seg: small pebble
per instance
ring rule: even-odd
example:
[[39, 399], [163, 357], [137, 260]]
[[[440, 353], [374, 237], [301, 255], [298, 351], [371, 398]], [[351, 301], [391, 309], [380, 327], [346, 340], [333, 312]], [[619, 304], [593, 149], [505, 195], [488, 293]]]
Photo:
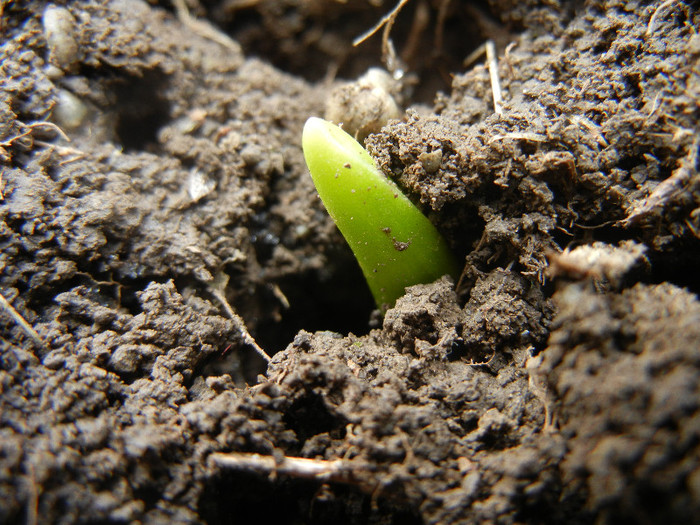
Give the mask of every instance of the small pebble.
[[49, 50], [48, 62], [66, 72], [74, 72], [77, 68], [78, 63], [80, 59], [80, 52], [78, 43], [75, 36], [76, 24], [75, 19], [68, 9], [50, 4], [45, 9], [42, 16], [42, 22], [45, 36]]
[[87, 106], [77, 97], [71, 93], [65, 90], [59, 90], [57, 103], [53, 111], [53, 117], [57, 125], [64, 129], [76, 129], [82, 125], [88, 112]]

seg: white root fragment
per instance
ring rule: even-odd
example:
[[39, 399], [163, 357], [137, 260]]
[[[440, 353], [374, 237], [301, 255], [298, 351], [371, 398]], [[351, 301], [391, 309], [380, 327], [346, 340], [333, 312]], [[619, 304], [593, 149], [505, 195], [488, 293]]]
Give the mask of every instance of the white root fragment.
[[530, 391], [541, 401], [544, 411], [544, 423], [543, 432], [548, 433], [556, 432], [559, 426], [556, 411], [556, 404], [554, 396], [549, 388], [546, 375], [540, 368], [543, 360], [543, 354], [540, 354], [535, 357], [528, 358], [525, 364], [525, 368], [528, 374], [528, 384]]
[[503, 100], [498, 71], [498, 62], [495, 44], [492, 40], [488, 40], [477, 48], [464, 59], [462, 64], [465, 68], [474, 64], [482, 55], [486, 54], [486, 65], [489, 71], [494, 110], [495, 113], [502, 114], [502, 102]]
[[602, 133], [600, 125], [581, 115], [574, 115], [571, 120], [579, 126], [584, 128], [591, 133], [593, 137], [601, 148], [604, 148], [610, 145], [609, 144]]
[[485, 44], [485, 48], [487, 60], [487, 65], [489, 70], [494, 108], [494, 112], [499, 115], [502, 114], [502, 94], [498, 72], [498, 65], [495, 44], [492, 40], [488, 40]]
[[344, 460], [321, 460], [298, 457], [285, 457], [278, 459], [272, 456], [265, 456], [253, 453], [214, 453], [209, 456], [209, 460], [216, 465], [223, 468], [250, 471], [270, 476], [284, 475], [304, 479], [316, 479], [344, 483], [353, 482], [355, 469], [352, 464]]
[[631, 240], [622, 242], [617, 247], [601, 242], [596, 242], [589, 245], [579, 246], [571, 250], [566, 250], [561, 253], [548, 253], [550, 264], [546, 273], [551, 277], [566, 275], [577, 279], [590, 278], [598, 280], [605, 279], [613, 283], [618, 283], [622, 277], [637, 265], [646, 261], [645, 255], [646, 247]]
[[534, 142], [545, 142], [548, 138], [544, 135], [535, 133], [525, 132], [514, 132], [503, 135], [498, 134], [491, 137], [488, 142], [489, 145], [495, 142], [508, 139], [513, 140], [526, 140]]

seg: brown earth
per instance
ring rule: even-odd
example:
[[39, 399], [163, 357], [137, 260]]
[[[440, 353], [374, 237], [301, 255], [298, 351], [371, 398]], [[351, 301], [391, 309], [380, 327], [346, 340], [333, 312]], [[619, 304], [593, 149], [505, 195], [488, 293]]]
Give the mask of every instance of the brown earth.
[[[382, 61], [378, 35], [354, 49], [351, 40], [373, 26], [395, 4], [378, 0], [188, 1], [189, 18], [179, 2], [94, 0], [51, 4], [41, 1], [1, 2], [0, 123], [0, 523], [40, 523], [700, 523], [700, 164], [700, 14], [697, 2], [575, 1], [553, 0], [467, 2], [411, 0], [399, 14], [391, 36], [409, 72], [396, 94], [405, 115], [365, 139], [370, 152], [438, 225], [465, 266], [461, 279], [413, 286], [383, 318], [376, 311], [355, 261], [317, 197], [303, 160], [299, 135], [308, 116], [323, 115], [328, 94]], [[494, 112], [491, 81], [483, 57], [463, 61], [489, 38], [497, 44], [503, 111]], [[274, 357], [268, 365], [256, 351], [257, 344]]]

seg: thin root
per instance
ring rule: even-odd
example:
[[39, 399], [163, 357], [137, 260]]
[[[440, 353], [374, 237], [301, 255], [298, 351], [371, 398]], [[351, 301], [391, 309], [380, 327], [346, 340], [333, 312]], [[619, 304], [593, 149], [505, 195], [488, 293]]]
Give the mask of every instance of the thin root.
[[37, 344], [42, 347], [46, 345], [43, 340], [30, 324], [18, 313], [2, 294], [0, 294], [0, 308], [8, 313], [29, 338], [33, 340]]
[[478, 61], [480, 57], [484, 55], [485, 51], [485, 44], [481, 44], [464, 59], [462, 63], [462, 67], [468, 68]]
[[31, 134], [36, 128], [45, 127], [51, 128], [58, 133], [61, 138], [70, 143], [70, 139], [61, 128], [52, 122], [44, 121], [38, 121], [26, 125], [27, 129], [21, 133], [11, 137], [0, 143], [0, 147], [10, 147], [16, 141]]
[[35, 141], [36, 144], [47, 148], [51, 148], [60, 156], [65, 158], [59, 162], [59, 165], [63, 166], [63, 165], [80, 160], [86, 157], [85, 153], [77, 149], [73, 148], [60, 146], [50, 143], [42, 141]]
[[511, 80], [515, 78], [515, 73], [512, 62], [511, 55], [512, 50], [517, 47], [517, 42], [511, 42], [506, 48], [504, 52], [504, 62], [507, 68], [509, 77]]
[[237, 314], [235, 312], [226, 299], [222, 292], [216, 288], [210, 287], [210, 291], [215, 298], [219, 301], [228, 315], [235, 323], [243, 339], [243, 341], [254, 349], [258, 355], [268, 363], [271, 361], [271, 357], [260, 347], [248, 331], [242, 318]]
[[353, 41], [353, 46], [357, 46], [365, 41], [372, 36], [383, 27], [382, 40], [382, 55], [386, 64], [387, 68], [392, 74], [398, 71], [399, 68], [396, 53], [389, 37], [391, 30], [400, 10], [407, 4], [409, 0], [400, 0], [397, 4], [388, 14], [381, 18], [379, 22], [371, 29]]
[[45, 121], [37, 121], [39, 122], [34, 122], [27, 125], [32, 131], [34, 128], [47, 127], [57, 132], [61, 138], [65, 140], [66, 142], [70, 142], [70, 138], [66, 134], [59, 126], [51, 122]]
[[409, 63], [413, 62], [415, 58], [421, 51], [422, 41], [421, 37], [426, 29], [430, 20], [430, 13], [428, 5], [424, 2], [420, 2], [416, 7], [411, 27], [401, 52], [401, 57], [404, 63]]
[[388, 24], [393, 26], [393, 23], [400, 10], [407, 4], [409, 0], [400, 0], [396, 6], [391, 11], [381, 18], [379, 22], [376, 25], [353, 41], [353, 46], [356, 47], [371, 37], [376, 33], [384, 26]]
[[[206, 21], [197, 19], [190, 14], [184, 0], [172, 0], [179, 21], [195, 33], [204, 38], [219, 44], [226, 48], [236, 51], [239, 50], [238, 44], [226, 34], [220, 31]], [[254, 5], [256, 1], [251, 4]]]
[[647, 28], [646, 33], [647, 37], [654, 33], [656, 20], [660, 13], [661, 12], [668, 7], [676, 3], [677, 0], [667, 0], [660, 5], [659, 5], [650, 18]]
[[467, 363], [465, 363], [469, 366], [487, 366], [491, 364], [491, 363], [494, 359], [496, 355], [495, 349], [487, 361], [475, 361], [472, 359]]

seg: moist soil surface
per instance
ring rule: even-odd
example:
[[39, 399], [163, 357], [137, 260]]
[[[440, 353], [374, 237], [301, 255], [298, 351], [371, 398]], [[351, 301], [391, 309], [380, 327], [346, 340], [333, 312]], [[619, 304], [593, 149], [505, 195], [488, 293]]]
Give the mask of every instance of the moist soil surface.
[[[397, 15], [389, 35], [395, 56], [382, 49], [380, 32], [354, 48], [351, 41], [374, 26], [395, 4], [378, 0], [182, 1], [92, 0], [83, 2], [3, 1], [0, 53], [0, 523], [298, 523], [321, 524], [699, 523], [700, 505], [700, 42], [698, 2], [492, 0], [478, 2], [410, 0]], [[350, 121], [383, 172], [395, 180], [443, 233], [460, 263], [461, 275], [414, 286], [383, 314], [375, 307], [356, 262], [319, 200], [302, 159], [301, 131], [306, 118], [328, 114]], [[391, 83], [366, 86], [367, 67], [389, 67]], [[480, 45], [493, 41], [499, 63], [488, 65]]]

